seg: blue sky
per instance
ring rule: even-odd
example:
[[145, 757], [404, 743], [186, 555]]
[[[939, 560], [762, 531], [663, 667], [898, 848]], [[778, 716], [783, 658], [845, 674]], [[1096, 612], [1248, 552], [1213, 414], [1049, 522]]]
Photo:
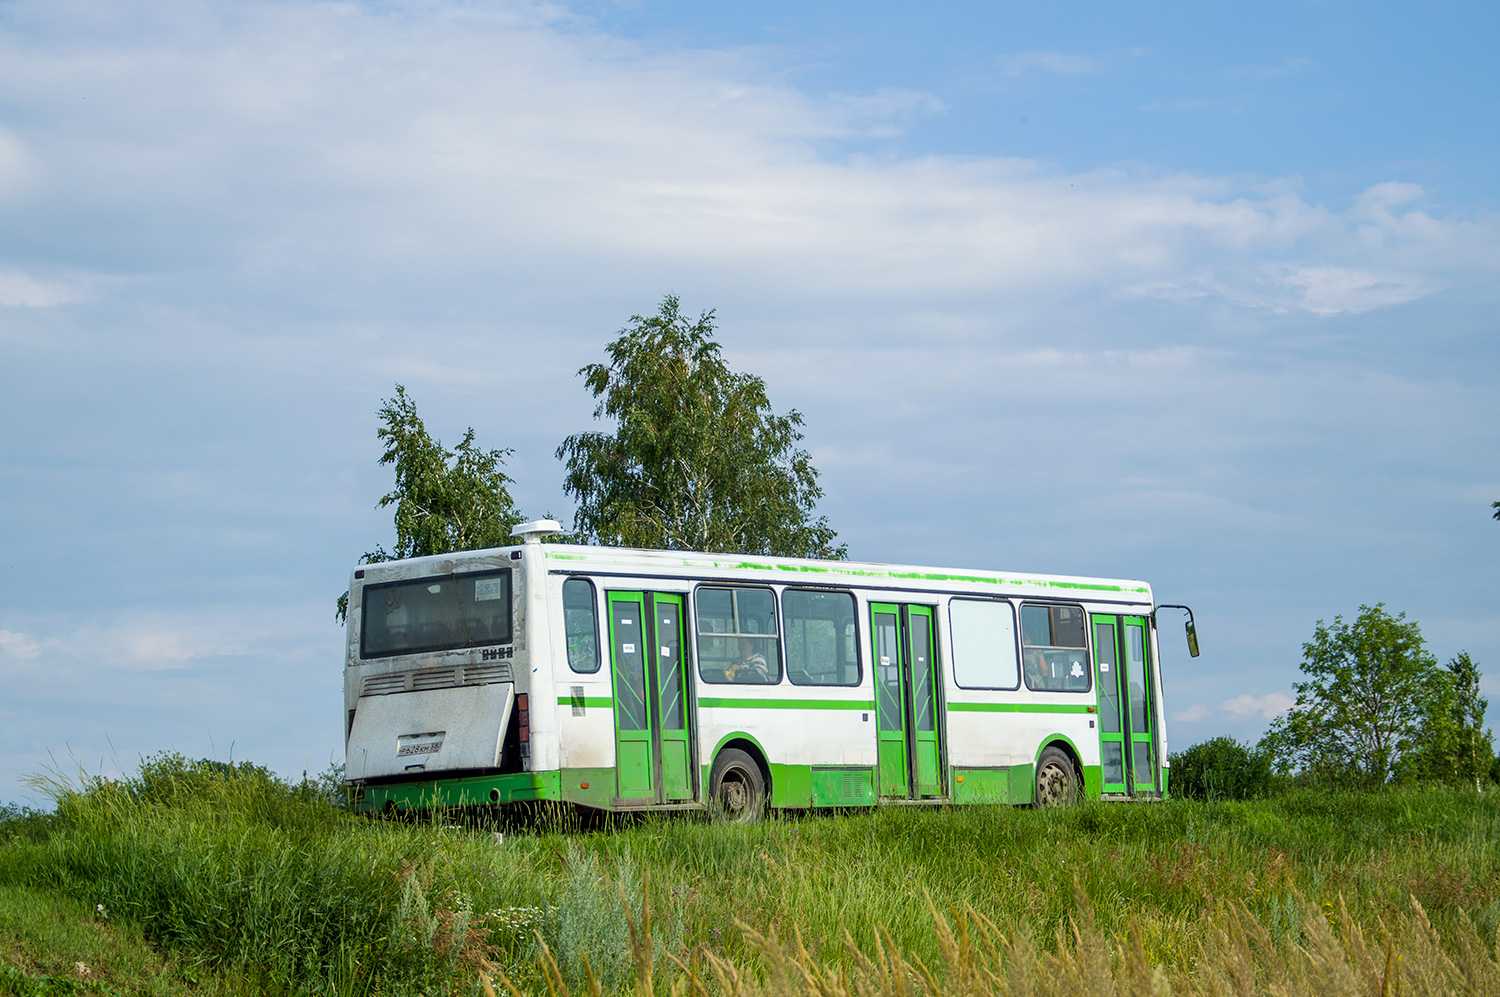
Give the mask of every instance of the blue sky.
[[400, 380], [435, 433], [451, 444], [472, 424], [482, 445], [513, 448], [514, 493], [527, 512], [571, 514], [553, 451], [563, 436], [590, 427], [592, 406], [576, 374], [629, 318], [674, 291], [689, 311], [716, 307], [727, 357], [766, 379], [775, 406], [802, 410], [831, 520], [859, 559], [1136, 577], [1197, 610], [1205, 656], [1164, 645], [1170, 739], [1180, 747], [1222, 732], [1253, 739], [1287, 699], [1314, 623], [1379, 601], [1420, 621], [1435, 654], [1470, 650], [1500, 694], [1500, 526], [1488, 514], [1500, 491], [1500, 207], [1496, 207], [1500, 16], [1493, 5], [1266, 4], [1240, 12], [1193, 5], [822, 5], [100, 2], [0, 1], [0, 448], [0, 799], [30, 799], [18, 778], [53, 764], [111, 773], [160, 748], [317, 772], [340, 754], [340, 634], [331, 607], [359, 553], [392, 539], [373, 413]]

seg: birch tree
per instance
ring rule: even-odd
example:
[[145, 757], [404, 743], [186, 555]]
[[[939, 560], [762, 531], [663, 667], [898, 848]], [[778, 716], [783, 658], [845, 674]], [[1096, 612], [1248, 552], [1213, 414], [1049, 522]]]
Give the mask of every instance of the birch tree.
[[714, 311], [705, 311], [693, 322], [681, 312], [678, 297], [668, 295], [652, 317], [634, 316], [606, 348], [607, 362], [586, 365], [578, 372], [597, 402], [593, 417], [614, 422], [613, 432], [584, 432], [568, 437], [556, 452], [566, 465], [565, 491], [579, 502], [574, 531], [591, 542], [610, 545], [827, 558], [847, 556], [825, 516], [815, 516], [816, 501], [823, 495], [807, 450], [801, 448], [803, 416], [794, 409], [780, 416], [772, 409], [761, 377], [730, 370], [714, 337]]

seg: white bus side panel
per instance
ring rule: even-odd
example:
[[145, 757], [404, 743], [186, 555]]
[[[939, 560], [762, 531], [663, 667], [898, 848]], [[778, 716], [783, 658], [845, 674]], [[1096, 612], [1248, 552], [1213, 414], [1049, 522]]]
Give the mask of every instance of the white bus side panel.
[[1053, 735], [1062, 734], [1070, 740], [1079, 751], [1081, 765], [1098, 765], [1098, 730], [1088, 728], [1088, 720], [1094, 716], [1071, 713], [1001, 712], [955, 711], [948, 713], [949, 763], [958, 767], [1004, 767], [1033, 764], [1044, 741]]
[[[719, 745], [736, 733], [748, 735], [766, 751], [768, 763], [788, 765], [874, 766], [877, 759], [872, 709], [779, 708], [707, 707], [699, 703], [699, 731], [700, 758], [704, 764], [710, 764]], [[824, 698], [830, 690], [805, 687], [776, 687], [776, 692], [809, 693]], [[712, 692], [727, 687], [705, 686], [700, 689], [701, 698], [712, 699]], [[837, 692], [861, 692], [857, 689], [841, 689]], [[762, 694], [761, 700], [775, 701]]]
[[564, 768], [600, 768], [613, 767], [615, 763], [614, 720], [608, 673], [601, 668], [601, 678], [565, 674], [557, 683], [558, 691], [556, 713], [559, 736], [560, 765]]

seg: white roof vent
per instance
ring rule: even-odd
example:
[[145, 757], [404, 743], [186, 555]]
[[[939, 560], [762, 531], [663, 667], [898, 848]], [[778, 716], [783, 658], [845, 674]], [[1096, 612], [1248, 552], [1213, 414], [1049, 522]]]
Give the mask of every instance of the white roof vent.
[[551, 519], [542, 519], [522, 523], [513, 528], [510, 535], [521, 537], [526, 544], [539, 544], [543, 537], [561, 534], [564, 530], [558, 521]]

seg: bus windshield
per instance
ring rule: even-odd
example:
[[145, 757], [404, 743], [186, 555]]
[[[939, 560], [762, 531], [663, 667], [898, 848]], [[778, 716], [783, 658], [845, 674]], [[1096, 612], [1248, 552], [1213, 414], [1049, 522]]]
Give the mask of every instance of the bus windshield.
[[512, 638], [510, 569], [447, 575], [420, 579], [367, 585], [363, 590], [361, 620], [361, 657], [367, 659], [406, 654], [506, 643]]

